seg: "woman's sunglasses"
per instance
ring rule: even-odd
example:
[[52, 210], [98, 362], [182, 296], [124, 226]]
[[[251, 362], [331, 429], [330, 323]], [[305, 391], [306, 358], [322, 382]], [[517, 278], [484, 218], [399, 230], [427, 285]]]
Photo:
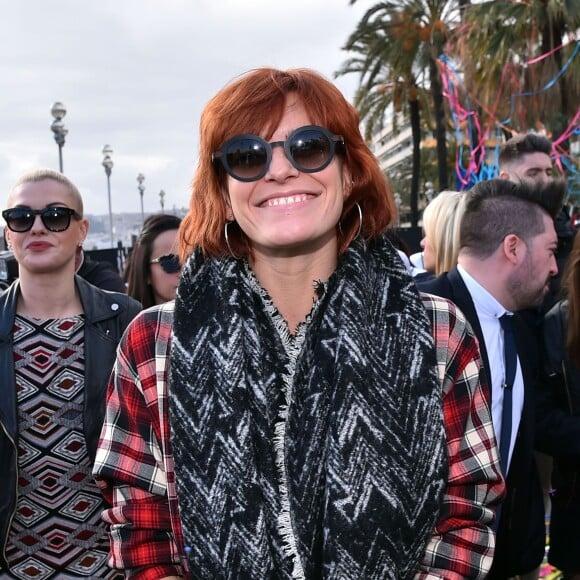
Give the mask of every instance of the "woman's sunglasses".
[[236, 136], [225, 142], [221, 149], [212, 154], [212, 161], [219, 160], [228, 174], [234, 179], [244, 182], [251, 182], [261, 179], [267, 172], [272, 158], [273, 148], [278, 146], [283, 148], [286, 156], [292, 165], [301, 172], [310, 173], [319, 172], [329, 165], [333, 159], [337, 144], [344, 148], [344, 140], [342, 136], [332, 134], [329, 130], [323, 127], [312, 125], [298, 128], [291, 133], [285, 141], [268, 142], [258, 136], [250, 134], [244, 134]]
[[76, 210], [66, 207], [55, 206], [57, 207], [49, 207], [39, 210], [35, 210], [25, 207], [18, 207], [7, 209], [2, 211], [2, 216], [6, 222], [8, 228], [14, 232], [21, 233], [29, 231], [33, 225], [37, 215], [39, 215], [45, 228], [52, 232], [62, 232], [69, 228], [72, 216], [79, 221], [82, 217]]
[[158, 263], [164, 272], [168, 274], [176, 273], [180, 271], [181, 269], [180, 261], [178, 256], [174, 254], [167, 254], [154, 259], [149, 263], [153, 264]]

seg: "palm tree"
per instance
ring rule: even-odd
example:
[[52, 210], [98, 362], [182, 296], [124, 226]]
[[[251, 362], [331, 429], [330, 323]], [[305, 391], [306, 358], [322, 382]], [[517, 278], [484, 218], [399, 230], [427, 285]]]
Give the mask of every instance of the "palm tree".
[[[421, 88], [428, 87], [434, 118], [434, 130], [437, 153], [439, 190], [448, 187], [447, 147], [446, 138], [446, 118], [442, 87], [437, 61], [450, 34], [450, 26], [458, 22], [460, 6], [459, 1], [441, 0], [385, 0], [368, 9], [343, 48], [358, 55], [346, 61], [338, 73], [357, 72], [361, 75], [358, 98], [361, 116], [374, 128], [380, 123], [389, 106], [395, 104], [396, 96], [395, 89], [407, 93], [409, 113], [413, 113], [412, 126], [418, 126], [419, 100], [414, 97], [421, 94]], [[394, 93], [389, 96], [381, 87], [391, 87]], [[416, 138], [420, 143], [420, 134], [418, 130]], [[351, 5], [358, 0], [350, 0]]]
[[[578, 110], [580, 99], [580, 55], [572, 59], [573, 50], [578, 50], [575, 39], [580, 29], [580, 2], [576, 0], [530, 0], [523, 2], [508, 0], [490, 0], [469, 6], [465, 11], [466, 25], [457, 41], [458, 52], [465, 68], [468, 91], [475, 94], [487, 113], [486, 125], [498, 121], [506, 121], [507, 128], [523, 131], [532, 128], [545, 128], [555, 136], [560, 135]], [[557, 82], [549, 83], [561, 73]], [[532, 59], [537, 59], [531, 65], [525, 64]]]
[[[420, 91], [413, 67], [413, 59], [409, 57], [409, 51], [400, 50], [401, 40], [386, 34], [383, 26], [368, 26], [364, 19], [350, 37], [344, 49], [357, 55], [347, 60], [336, 74], [337, 76], [355, 72], [361, 75], [360, 85], [355, 94], [354, 105], [365, 122], [365, 136], [368, 141], [377, 131], [383, 128], [386, 113], [391, 109], [395, 113], [392, 117], [393, 129], [397, 129], [400, 113], [407, 115], [410, 121], [412, 137], [412, 166], [410, 195], [411, 217], [411, 225], [416, 226], [418, 222], [418, 195], [421, 164], [421, 153], [420, 149], [421, 137], [420, 104], [419, 99]], [[392, 58], [391, 67], [386, 67], [382, 64], [394, 50], [399, 58]]]

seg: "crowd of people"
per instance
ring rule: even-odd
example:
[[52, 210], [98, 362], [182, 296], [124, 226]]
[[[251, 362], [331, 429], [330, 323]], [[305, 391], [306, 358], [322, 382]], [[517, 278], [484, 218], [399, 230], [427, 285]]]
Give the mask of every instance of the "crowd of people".
[[[574, 525], [580, 512], [580, 237], [558, 227], [566, 185], [552, 174], [551, 141], [533, 134], [509, 139], [501, 150], [499, 178], [478, 183], [467, 192], [441, 192], [425, 210], [423, 249], [427, 274], [413, 277], [391, 240], [396, 208], [390, 186], [361, 133], [357, 113], [332, 83], [314, 71], [259, 68], [232, 80], [209, 101], [201, 116], [198, 166], [193, 177], [187, 217], [153, 215], [146, 220], [121, 277], [97, 272], [81, 250], [88, 230], [80, 192], [62, 173], [43, 169], [22, 175], [8, 195], [3, 213], [7, 240], [19, 265], [19, 278], [1, 295], [0, 360], [4, 376], [0, 396], [0, 452], [5, 470], [0, 501], [0, 578], [249, 578], [480, 579], [537, 578], [546, 543], [545, 512], [551, 516], [550, 560], [570, 578], [580, 578], [580, 537]], [[540, 469], [538, 450], [554, 460]], [[555, 490], [547, 503], [541, 488]]]

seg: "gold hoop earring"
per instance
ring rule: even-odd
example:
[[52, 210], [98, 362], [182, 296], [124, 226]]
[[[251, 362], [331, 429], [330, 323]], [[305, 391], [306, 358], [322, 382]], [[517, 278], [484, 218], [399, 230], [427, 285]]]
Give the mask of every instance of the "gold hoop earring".
[[224, 233], [226, 244], [230, 253], [231, 256], [235, 259], [241, 259], [241, 256], [237, 256], [233, 251], [230, 244], [228, 233], [228, 228], [231, 223], [234, 223], [231, 221], [226, 221], [224, 227]]

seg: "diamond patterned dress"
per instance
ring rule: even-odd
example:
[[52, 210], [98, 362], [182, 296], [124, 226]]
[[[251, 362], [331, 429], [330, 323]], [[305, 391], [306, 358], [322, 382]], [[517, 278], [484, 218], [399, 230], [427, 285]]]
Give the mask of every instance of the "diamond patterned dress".
[[84, 374], [84, 320], [81, 315], [69, 318], [41, 320], [17, 315], [14, 326], [14, 355], [18, 416], [18, 500], [8, 539], [7, 554], [11, 575], [2, 577], [43, 580], [51, 578], [115, 578], [117, 574], [106, 565], [108, 542], [105, 526], [100, 517], [103, 506], [102, 497], [91, 475], [91, 466], [83, 434]]

